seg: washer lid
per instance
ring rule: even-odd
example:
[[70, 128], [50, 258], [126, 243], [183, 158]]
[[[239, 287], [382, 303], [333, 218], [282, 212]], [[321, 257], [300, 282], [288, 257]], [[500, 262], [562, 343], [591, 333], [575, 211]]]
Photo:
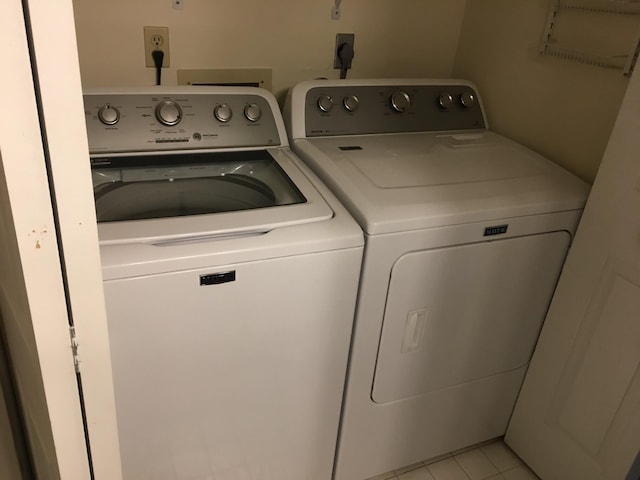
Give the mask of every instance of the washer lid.
[[492, 132], [485, 131], [464, 133], [415, 133], [380, 135], [331, 137], [294, 140], [294, 147], [336, 193], [368, 234], [375, 234], [484, 221], [490, 219], [539, 214], [583, 208], [588, 192], [587, 185], [548, 160], [518, 144]]
[[236, 211], [305, 203], [306, 199], [271, 155], [264, 151], [212, 153], [179, 153], [171, 155], [119, 156], [114, 158], [102, 157], [92, 160], [92, 172], [97, 218], [98, 222], [105, 222], [152, 219]]
[[[95, 194], [97, 218], [99, 222], [114, 221], [141, 220], [153, 218], [163, 218], [244, 210], [258, 208], [272, 207], [280, 204], [274, 191], [268, 184], [247, 175], [237, 174], [225, 176], [215, 177], [157, 179], [124, 183], [120, 181], [96, 189]], [[306, 201], [298, 191], [292, 190], [294, 198], [290, 204], [301, 203]]]
[[182, 153], [155, 155], [122, 155], [92, 157], [92, 172], [100, 241], [104, 244], [137, 242], [156, 243], [179, 240], [190, 241], [215, 237], [264, 233], [278, 227], [332, 219], [333, 211], [307, 178], [291, 160], [288, 148], [239, 152], [211, 153]]

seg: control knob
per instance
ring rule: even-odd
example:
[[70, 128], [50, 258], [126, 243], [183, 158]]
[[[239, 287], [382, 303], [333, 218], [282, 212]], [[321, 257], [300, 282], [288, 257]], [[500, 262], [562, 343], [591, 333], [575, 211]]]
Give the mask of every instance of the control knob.
[[244, 114], [247, 119], [252, 122], [257, 122], [260, 118], [262, 113], [260, 107], [256, 104], [248, 104], [244, 109]]
[[323, 112], [328, 112], [332, 109], [333, 105], [333, 100], [331, 96], [327, 95], [320, 95], [322, 96], [318, 97], [317, 104], [319, 109]]
[[233, 113], [231, 108], [226, 104], [218, 104], [214, 109], [214, 117], [219, 121], [223, 123], [229, 122], [231, 120]]
[[446, 109], [450, 108], [453, 104], [454, 100], [452, 96], [450, 94], [446, 93], [441, 93], [438, 99], [438, 103], [441, 108]]
[[354, 112], [358, 109], [359, 105], [359, 100], [357, 96], [353, 95], [345, 97], [344, 97], [343, 101], [343, 105], [346, 110], [350, 112]]
[[392, 109], [397, 112], [403, 112], [407, 110], [411, 103], [411, 98], [406, 92], [402, 91], [396, 91], [391, 95], [390, 100]]
[[155, 113], [157, 120], [162, 124], [166, 126], [172, 126], [177, 125], [181, 121], [182, 117], [182, 110], [180, 106], [176, 103], [170, 100], [166, 100], [161, 102], [156, 106]]
[[475, 95], [471, 92], [466, 92], [460, 95], [460, 103], [466, 108], [470, 108], [476, 103], [476, 99]]
[[117, 124], [120, 118], [120, 114], [118, 109], [108, 104], [106, 104], [99, 109], [98, 114], [98, 120], [105, 125], [113, 125]]

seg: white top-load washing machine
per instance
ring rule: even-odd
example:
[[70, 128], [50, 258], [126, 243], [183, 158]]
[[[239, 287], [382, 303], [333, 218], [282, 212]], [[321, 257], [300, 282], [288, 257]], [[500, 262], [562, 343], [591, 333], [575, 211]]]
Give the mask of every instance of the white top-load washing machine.
[[354, 220], [289, 148], [280, 112], [272, 94], [261, 89], [221, 87], [177, 87], [88, 91], [84, 96], [102, 261], [120, 447], [125, 480], [229, 479], [266, 480], [327, 480], [331, 478], [363, 247], [362, 232]]
[[503, 435], [588, 192], [587, 185], [545, 158], [489, 130], [478, 94], [471, 83], [454, 80], [351, 80], [305, 82], [291, 89], [284, 108], [293, 150], [319, 175], [351, 212], [365, 232], [365, 251], [335, 472], [335, 480], [359, 480]]

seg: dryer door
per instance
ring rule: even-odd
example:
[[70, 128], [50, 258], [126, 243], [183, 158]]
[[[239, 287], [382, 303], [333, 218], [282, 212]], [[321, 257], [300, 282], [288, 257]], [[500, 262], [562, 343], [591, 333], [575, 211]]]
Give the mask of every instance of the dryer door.
[[524, 237], [408, 253], [397, 261], [392, 270], [372, 394], [373, 402], [385, 403], [420, 395], [521, 368], [527, 365], [536, 342], [570, 242], [570, 234], [562, 231]]

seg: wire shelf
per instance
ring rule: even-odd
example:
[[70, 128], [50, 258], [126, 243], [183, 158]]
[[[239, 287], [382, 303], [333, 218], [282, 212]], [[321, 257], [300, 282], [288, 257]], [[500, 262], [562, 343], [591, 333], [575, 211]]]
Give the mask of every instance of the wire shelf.
[[552, 0], [549, 14], [540, 47], [540, 53], [586, 64], [607, 68], [622, 69], [624, 75], [630, 75], [640, 52], [640, 0]]

